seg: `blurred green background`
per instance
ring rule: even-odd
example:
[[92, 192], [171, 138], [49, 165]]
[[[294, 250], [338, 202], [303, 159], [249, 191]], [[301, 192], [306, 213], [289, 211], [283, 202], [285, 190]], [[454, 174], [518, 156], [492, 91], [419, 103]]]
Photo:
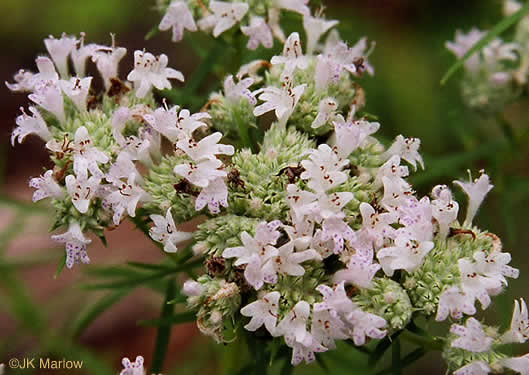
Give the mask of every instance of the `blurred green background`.
[[[455, 59], [444, 47], [445, 41], [453, 38], [456, 29], [467, 30], [474, 25], [486, 30], [500, 20], [502, 3], [498, 0], [449, 0], [441, 1], [385, 0], [361, 1], [327, 1], [326, 17], [339, 19], [341, 36], [352, 44], [365, 35], [378, 44], [370, 59], [376, 70], [375, 77], [365, 77], [360, 80], [367, 94], [367, 112], [375, 114], [382, 125], [379, 135], [388, 141], [400, 134], [421, 138], [427, 170], [417, 173], [413, 180], [417, 191], [424, 195], [437, 183], [450, 184], [452, 180], [466, 178], [466, 170], [471, 169], [476, 174], [483, 168], [490, 174], [495, 188], [488, 198], [476, 221], [479, 226], [499, 235], [513, 255], [513, 265], [521, 269], [521, 278], [510, 282], [508, 291], [495, 299], [496, 303], [487, 313], [488, 322], [508, 326], [513, 299], [522, 296], [528, 297], [529, 263], [527, 255], [529, 240], [529, 145], [516, 143], [494, 117], [474, 113], [463, 106], [459, 91], [459, 73], [442, 88], [439, 83], [441, 77]], [[49, 221], [47, 207], [29, 205], [31, 194], [27, 186], [28, 177], [39, 174], [48, 157], [40, 142], [31, 139], [13, 149], [8, 140], [19, 108], [27, 103], [26, 96], [12, 94], [4, 87], [0, 92], [1, 125], [0, 160], [1, 193], [0, 200], [0, 363], [12, 357], [45, 356], [84, 360], [86, 374], [117, 373], [121, 356], [144, 355], [149, 362], [154, 343], [155, 329], [136, 325], [136, 320], [157, 317], [162, 301], [155, 287], [119, 291], [128, 296], [115, 305], [122, 296], [118, 293], [89, 292], [78, 287], [79, 283], [102, 271], [73, 271], [76, 275], [53, 276], [61, 251], [52, 244], [43, 246], [41, 240], [21, 242], [20, 237], [29, 238], [45, 231]], [[170, 42], [170, 33], [163, 33], [146, 42], [143, 37], [161, 19], [154, 9], [154, 2], [145, 0], [1, 0], [0, 44], [2, 48], [0, 71], [2, 80], [12, 81], [12, 75], [20, 68], [34, 69], [34, 57], [45, 50], [42, 40], [50, 34], [87, 32], [87, 42], [110, 43], [109, 33], [116, 33], [118, 44], [127, 47], [129, 55], [122, 65], [122, 77], [126, 74], [134, 50], [144, 48], [157, 54], [167, 53], [171, 66], [190, 76], [200, 61], [189, 43], [175, 44]], [[198, 335], [192, 323], [174, 328], [167, 362], [168, 374], [231, 373], [240, 366], [242, 347], [218, 346]], [[124, 239], [131, 235], [130, 228], [120, 228], [109, 248], [96, 259], [99, 265], [132, 259], [163, 260], [146, 241], [136, 251]], [[333, 374], [371, 374], [363, 354], [344, 344], [336, 351], [324, 354], [322, 358]], [[529, 127], [529, 105], [525, 98], [507, 107], [505, 114], [515, 135], [524, 133]], [[445, 374], [439, 352], [427, 356], [405, 372], [411, 374]], [[325, 373], [321, 366], [300, 366], [294, 373]], [[97, 302], [101, 309], [112, 306], [93, 323], [94, 311], [87, 308]], [[211, 88], [217, 82], [210, 76]], [[459, 202], [464, 202], [462, 195], [458, 193]]]

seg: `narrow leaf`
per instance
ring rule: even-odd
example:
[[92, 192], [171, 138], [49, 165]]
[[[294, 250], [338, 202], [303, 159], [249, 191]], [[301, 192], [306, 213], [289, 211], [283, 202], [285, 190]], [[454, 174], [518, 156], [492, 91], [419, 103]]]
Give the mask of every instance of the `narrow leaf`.
[[465, 55], [454, 63], [441, 79], [441, 85], [444, 85], [452, 75], [460, 69], [469, 58], [484, 47], [514, 24], [521, 20], [526, 15], [529, 13], [529, 1], [517, 12], [503, 19], [498, 23], [478, 42], [469, 49]]

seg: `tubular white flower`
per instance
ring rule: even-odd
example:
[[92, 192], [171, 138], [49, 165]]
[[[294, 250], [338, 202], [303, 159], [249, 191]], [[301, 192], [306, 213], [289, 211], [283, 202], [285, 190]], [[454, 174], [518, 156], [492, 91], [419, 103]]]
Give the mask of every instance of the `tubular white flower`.
[[122, 363], [122, 364], [124, 368], [120, 373], [120, 375], [145, 375], [144, 364], [144, 358], [141, 356], [137, 356], [135, 362], [133, 363], [127, 358], [123, 358]]
[[164, 251], [171, 253], [175, 253], [178, 251], [177, 244], [188, 240], [192, 238], [192, 233], [178, 231], [177, 229], [171, 213], [171, 208], [169, 208], [165, 217], [158, 215], [150, 215], [150, 219], [154, 222], [154, 226], [150, 228], [149, 233], [152, 239], [163, 244], [164, 244]]
[[203, 189], [201, 191], [195, 202], [195, 210], [200, 211], [207, 205], [209, 210], [211, 214], [216, 214], [220, 212], [220, 206], [228, 207], [228, 189], [224, 179], [219, 177], [209, 182], [209, 184]]
[[351, 256], [346, 268], [338, 271], [334, 275], [332, 279], [334, 283], [344, 282], [360, 288], [370, 288], [372, 285], [372, 279], [381, 267], [381, 265], [373, 262], [373, 252], [372, 250], [367, 255], [358, 253]]
[[303, 160], [301, 163], [305, 170], [300, 177], [305, 180], [309, 180], [308, 187], [318, 193], [323, 193], [341, 184], [347, 180], [347, 175], [341, 170], [350, 162], [340, 159], [327, 144], [321, 144], [317, 150], [311, 150], [309, 160]]
[[417, 162], [424, 170], [424, 163], [422, 157], [419, 153], [418, 150], [420, 146], [420, 139], [416, 138], [405, 138], [401, 135], [398, 135], [391, 147], [386, 151], [385, 155], [388, 159], [394, 155], [398, 155], [413, 166], [416, 171], [417, 167]]
[[275, 87], [267, 87], [253, 93], [256, 94], [261, 93], [258, 99], [265, 102], [254, 109], [254, 115], [258, 117], [273, 110], [279, 122], [282, 126], [286, 126], [287, 121], [294, 111], [300, 98], [308, 85], [302, 84], [291, 89], [291, 85], [287, 85], [282, 89]]
[[184, 1], [172, 1], [167, 10], [158, 27], [160, 30], [164, 31], [172, 29], [172, 42], [178, 42], [183, 39], [184, 31], [186, 29], [193, 32], [198, 30], [192, 14], [188, 7]]
[[106, 154], [95, 147], [86, 127], [82, 126], [76, 130], [73, 148], [74, 152], [73, 163], [73, 168], [76, 175], [86, 179], [88, 178], [88, 170], [93, 175], [101, 179], [104, 175], [99, 168], [97, 164], [106, 164], [110, 159]]
[[216, 38], [227, 30], [231, 28], [243, 18], [248, 11], [249, 7], [247, 3], [239, 2], [230, 3], [230, 2], [211, 0], [209, 6], [213, 13], [197, 23], [202, 30], [213, 28], [213, 36]]
[[408, 272], [412, 272], [418, 269], [423, 263], [426, 256], [434, 248], [434, 243], [430, 241], [424, 241], [420, 242], [413, 238], [411, 234], [406, 231], [397, 230], [397, 235], [394, 242], [394, 246], [381, 248], [377, 253], [377, 257], [379, 260], [386, 275], [391, 277], [395, 270], [403, 269]]
[[217, 155], [233, 155], [235, 150], [233, 146], [229, 145], [219, 144], [218, 143], [223, 136], [219, 131], [204, 138], [197, 142], [193, 138], [182, 139], [177, 142], [176, 146], [187, 154], [193, 161], [197, 162], [203, 160], [215, 160]]
[[52, 170], [47, 170], [42, 176], [30, 179], [29, 186], [37, 190], [34, 193], [32, 199], [34, 203], [38, 201], [49, 197], [54, 198], [60, 198], [65, 195], [64, 191], [54, 178]]
[[103, 79], [105, 86], [107, 90], [111, 87], [111, 78], [118, 78], [118, 69], [119, 63], [124, 56], [126, 55], [127, 51], [124, 47], [112, 47], [103, 47], [92, 54], [92, 60], [96, 65], [97, 68]]
[[360, 346], [364, 345], [367, 337], [378, 339], [384, 338], [386, 334], [386, 330], [382, 330], [386, 325], [385, 319], [374, 314], [368, 313], [360, 309], [357, 309], [347, 315], [346, 326], [348, 330], [347, 334], [353, 339], [355, 345]]
[[331, 143], [335, 144], [338, 156], [342, 158], [346, 158], [355, 150], [362, 145], [363, 142], [372, 134], [378, 131], [380, 124], [376, 122], [372, 123], [364, 120], [346, 121], [341, 115], [337, 115], [337, 120], [332, 122], [335, 128], [335, 135]]
[[203, 188], [207, 187], [210, 183], [212, 181], [219, 177], [226, 177], [227, 173], [225, 171], [218, 169], [222, 167], [222, 163], [219, 159], [210, 160], [199, 161], [198, 163], [189, 162], [175, 166], [173, 170], [175, 174], [183, 177], [196, 186]]
[[68, 57], [72, 51], [76, 48], [77, 42], [77, 38], [63, 34], [60, 39], [56, 39], [51, 35], [43, 41], [60, 74], [62, 78], [68, 77]]
[[136, 174], [132, 173], [128, 178], [127, 182], [115, 181], [112, 183], [114, 190], [105, 197], [106, 204], [110, 205], [112, 210], [114, 211], [113, 219], [114, 225], [119, 225], [124, 212], [126, 211], [130, 217], [135, 217], [136, 208], [139, 202], [147, 201], [148, 196], [144, 190], [135, 182], [136, 178]]
[[344, 332], [345, 326], [341, 319], [333, 316], [329, 310], [316, 311], [315, 308], [312, 314], [311, 334], [314, 340], [319, 343], [324, 347], [328, 349], [335, 349], [336, 347], [334, 340], [344, 340], [349, 337]]
[[27, 97], [36, 104], [37, 104], [46, 110], [52, 113], [61, 122], [65, 122], [64, 102], [62, 92], [57, 82], [49, 81], [40, 81], [35, 87], [35, 91]]
[[475, 361], [459, 369], [452, 374], [456, 375], [486, 375], [490, 373], [492, 371], [486, 362], [482, 361]]
[[224, 81], [223, 88], [224, 86], [224, 94], [226, 99], [234, 101], [238, 100], [241, 98], [247, 98], [249, 102], [253, 105], [257, 105], [257, 100], [254, 94], [248, 88], [254, 84], [254, 79], [249, 77], [242, 79], [236, 84], [234, 81], [233, 75], [229, 75]]
[[334, 289], [324, 284], [318, 286], [316, 290], [322, 294], [323, 298], [322, 302], [314, 304], [313, 309], [314, 312], [329, 311], [331, 316], [336, 317], [352, 312], [356, 306], [347, 295], [345, 288], [345, 281], [336, 282]]
[[62, 89], [65, 94], [70, 98], [77, 108], [81, 111], [86, 111], [87, 107], [87, 99], [92, 79], [92, 77], [81, 78], [73, 77], [69, 81], [63, 80], [59, 82]]
[[264, 18], [257, 16], [252, 16], [249, 26], [241, 26], [242, 33], [249, 37], [249, 40], [247, 46], [248, 49], [253, 50], [257, 49], [261, 45], [266, 48], [272, 48], [274, 43], [272, 31], [270, 27], [267, 23]]
[[449, 229], [449, 225], [453, 223], [457, 218], [459, 207], [458, 203], [452, 199], [452, 194], [449, 188], [445, 185], [438, 185], [432, 189], [432, 197], [434, 198], [431, 203], [432, 207], [432, 216], [437, 220], [439, 227], [439, 234], [440, 238], [445, 239], [448, 234]]
[[320, 101], [319, 106], [319, 111], [311, 126], [313, 128], [318, 128], [326, 124], [332, 120], [338, 107], [337, 101], [333, 98], [325, 98]]
[[91, 176], [90, 178], [86, 179], [83, 177], [76, 177], [72, 175], [68, 175], [65, 179], [65, 183], [67, 191], [71, 198], [73, 204], [77, 210], [81, 213], [87, 213], [90, 205], [91, 199], [94, 197], [98, 190], [100, 185], [101, 179], [95, 176]]
[[167, 67], [168, 61], [168, 57], [164, 54], [155, 57], [153, 54], [138, 50], [134, 52], [134, 69], [128, 74], [127, 79], [130, 81], [134, 82], [137, 98], [144, 98], [153, 86], [159, 90], [168, 89], [172, 87], [168, 79], [176, 79], [183, 82], [184, 81], [184, 77], [182, 73], [174, 69]]
[[284, 69], [280, 81], [285, 82], [288, 78], [292, 76], [296, 69], [306, 70], [309, 61], [307, 57], [303, 55], [299, 33], [295, 32], [289, 36], [285, 42], [282, 56], [273, 56], [270, 63], [274, 65], [280, 64], [284, 64]]
[[321, 17], [314, 17], [309, 14], [303, 16], [303, 24], [307, 38], [307, 54], [311, 55], [314, 51], [321, 36], [325, 34], [326, 32], [339, 23], [339, 21], [333, 20], [326, 20]]
[[243, 307], [240, 311], [243, 316], [251, 317], [250, 322], [243, 327], [249, 331], [255, 331], [264, 324], [269, 333], [273, 334], [275, 331], [278, 315], [280, 292], [274, 291], [264, 295], [257, 300]]
[[521, 374], [522, 375], [529, 375], [529, 354], [520, 357], [516, 357], [504, 359], [500, 361], [501, 365], [502, 365], [512, 370]]
[[503, 343], [525, 343], [529, 338], [529, 315], [526, 303], [522, 298], [519, 303], [517, 299], [515, 302], [510, 328], [502, 337], [501, 339]]
[[86, 239], [83, 234], [80, 225], [76, 222], [70, 224], [68, 231], [60, 235], [52, 235], [51, 238], [55, 241], [61, 243], [65, 243], [66, 259], [66, 268], [72, 268], [74, 264], [82, 263], [89, 264], [90, 260], [86, 252], [87, 245], [91, 243], [91, 239]]
[[453, 183], [457, 185], [467, 194], [469, 200], [468, 205], [467, 212], [464, 224], [466, 226], [470, 226], [477, 212], [485, 197], [488, 193], [494, 186], [490, 184], [488, 175], [482, 172], [481, 176], [473, 181], [465, 182], [457, 180]]
[[77, 76], [82, 78], [85, 77], [86, 71], [86, 62], [89, 57], [92, 57], [95, 52], [103, 47], [96, 44], [92, 44], [84, 45], [84, 40], [85, 34], [81, 32], [81, 36], [79, 40], [79, 47], [72, 50], [70, 55], [72, 60], [75, 72]]
[[17, 117], [16, 120], [17, 127], [13, 131], [11, 137], [11, 143], [13, 147], [16, 141], [22, 143], [26, 136], [30, 134], [34, 134], [38, 136], [45, 141], [48, 141], [52, 139], [52, 136], [48, 128], [46, 123], [39, 112], [35, 107], [31, 106], [30, 105], [29, 109], [32, 114], [30, 117], [21, 106], [20, 110], [22, 111], [22, 114]]
[[483, 329], [481, 323], [474, 318], [469, 318], [466, 322], [466, 326], [455, 324], [450, 327], [450, 332], [460, 337], [451, 342], [451, 347], [460, 348], [469, 351], [477, 353], [488, 351], [491, 347], [493, 342], [493, 338], [488, 336]]
[[291, 11], [296, 12], [302, 15], [309, 15], [310, 13], [310, 9], [307, 5], [309, 2], [309, 0], [274, 0], [277, 5], [279, 8]]
[[438, 310], [437, 309], [436, 321], [444, 321], [449, 315], [455, 319], [462, 319], [463, 314], [470, 315], [474, 315], [476, 312], [475, 303], [475, 296], [461, 291], [458, 287], [450, 287], [442, 293], [439, 299]]

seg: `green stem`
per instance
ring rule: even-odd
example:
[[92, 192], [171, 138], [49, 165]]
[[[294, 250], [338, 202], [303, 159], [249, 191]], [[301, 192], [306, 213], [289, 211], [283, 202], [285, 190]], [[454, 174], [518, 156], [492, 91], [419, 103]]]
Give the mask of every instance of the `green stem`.
[[392, 375], [402, 375], [401, 354], [401, 349], [400, 338], [398, 338], [393, 342], [392, 349]]
[[[156, 374], [162, 372], [165, 359], [167, 352], [171, 331], [171, 323], [166, 323], [159, 326], [155, 347], [151, 369], [150, 373]], [[174, 311], [174, 304], [168, 304], [168, 302], [174, 299], [176, 294], [176, 286], [175, 279], [171, 279], [168, 281], [166, 295], [162, 309], [160, 319], [169, 319]]]

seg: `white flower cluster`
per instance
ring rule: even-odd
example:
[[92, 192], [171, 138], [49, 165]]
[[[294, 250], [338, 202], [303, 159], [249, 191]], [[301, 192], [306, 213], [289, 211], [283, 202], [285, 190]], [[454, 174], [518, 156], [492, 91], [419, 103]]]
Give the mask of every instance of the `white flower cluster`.
[[[184, 80], [182, 73], [167, 67], [168, 59], [166, 55], [155, 56], [145, 51], [134, 51], [134, 68], [127, 76], [132, 85], [118, 81], [118, 64], [126, 52], [125, 48], [92, 44], [84, 45], [84, 35], [79, 39], [63, 34], [60, 39], [48, 38], [45, 43], [51, 58], [43, 56], [36, 59], [39, 73], [20, 71], [15, 77], [16, 83], [7, 85], [12, 91], [29, 92], [29, 99], [36, 105], [29, 107], [31, 115], [25, 112], [16, 119], [17, 126], [13, 132], [12, 143], [23, 141], [27, 135], [34, 134], [43, 139], [56, 164], [55, 169], [46, 171], [42, 176], [30, 179], [30, 184], [35, 190], [33, 202], [48, 198], [72, 203], [76, 213], [65, 224], [69, 227], [67, 233], [51, 236], [54, 240], [66, 244], [66, 265], [69, 269], [76, 263], [90, 263], [85, 247], [92, 241], [84, 236], [89, 218], [95, 218], [106, 226], [119, 225], [125, 213], [134, 218], [138, 204], [151, 200], [144, 188], [144, 181], [135, 163], [140, 162], [148, 168], [161, 153], [161, 134], [173, 143], [177, 152], [188, 156], [191, 162], [174, 167], [174, 172], [202, 189], [196, 201], [196, 211], [208, 205], [211, 212], [219, 212], [219, 205], [227, 206], [226, 172], [221, 170], [222, 162], [215, 157], [219, 154], [233, 155], [234, 147], [217, 144], [223, 134], [216, 132], [196, 142], [192, 132], [208, 126], [202, 121], [211, 117], [206, 113], [192, 114], [185, 109], [163, 107], [152, 110], [152, 87], [161, 90], [171, 88], [170, 79]], [[174, 253], [176, 243], [189, 239], [190, 234], [177, 231], [169, 208], [165, 219], [159, 215], [151, 215], [155, 226], [151, 231], [152, 239], [163, 243], [166, 251]], [[103, 103], [91, 109], [90, 101], [97, 99], [90, 91], [93, 77], [84, 77], [86, 62], [90, 57], [98, 69], [106, 89], [103, 101], [108, 100], [113, 104]], [[71, 76], [68, 67], [70, 57], [77, 75]], [[107, 223], [105, 212], [112, 213], [112, 221]], [[132, 91], [130, 95], [121, 94]]]
[[479, 359], [479, 355], [484, 355], [496, 346], [514, 343], [525, 343], [529, 338], [529, 319], [527, 307], [525, 302], [522, 298], [520, 302], [516, 301], [510, 329], [500, 336], [488, 327], [484, 327], [479, 321], [474, 318], [469, 318], [464, 326], [457, 324], [452, 325], [450, 331], [456, 338], [451, 341], [450, 348], [459, 348], [478, 358], [454, 372], [454, 375], [485, 375], [491, 373], [498, 373], [506, 369], [510, 369], [523, 375], [529, 374], [529, 354], [518, 357], [508, 357], [504, 356], [490, 363], [483, 360]]
[[120, 373], [120, 375], [145, 375], [144, 362], [144, 358], [141, 356], [137, 356], [134, 362], [130, 362], [129, 358], [123, 358], [122, 363], [122, 364], [124, 368]]

